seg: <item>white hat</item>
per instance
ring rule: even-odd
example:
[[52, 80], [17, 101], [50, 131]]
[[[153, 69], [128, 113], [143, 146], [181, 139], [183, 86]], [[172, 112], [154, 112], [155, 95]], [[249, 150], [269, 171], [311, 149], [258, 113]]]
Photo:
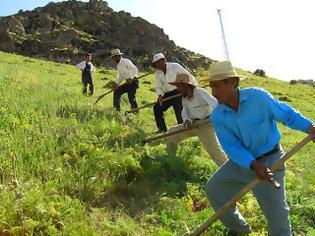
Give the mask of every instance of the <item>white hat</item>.
[[123, 55], [123, 53], [121, 53], [119, 49], [113, 49], [111, 52], [111, 57], [119, 55]]
[[156, 62], [161, 59], [165, 59], [165, 55], [164, 57], [163, 53], [156, 53], [153, 57], [152, 63]]

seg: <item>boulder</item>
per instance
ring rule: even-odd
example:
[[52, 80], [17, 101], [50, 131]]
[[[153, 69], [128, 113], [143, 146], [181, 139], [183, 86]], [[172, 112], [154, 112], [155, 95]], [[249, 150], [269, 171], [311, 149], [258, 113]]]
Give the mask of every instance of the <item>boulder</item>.
[[15, 41], [13, 37], [11, 36], [9, 31], [10, 29], [10, 27], [7, 21], [1, 21], [0, 24], [0, 50], [8, 52], [14, 52], [15, 48]]
[[70, 44], [72, 40], [80, 37], [77, 31], [73, 29], [69, 29], [65, 31], [60, 33], [58, 37], [55, 41], [55, 44], [59, 46], [60, 47], [66, 46]]
[[108, 8], [108, 3], [106, 1], [98, 0], [89, 0], [89, 9], [93, 11], [106, 11]]
[[50, 14], [46, 13], [43, 14], [40, 14], [39, 19], [38, 25], [39, 25], [41, 29], [42, 27], [42, 31], [48, 31], [52, 30], [53, 26], [53, 22], [54, 20], [51, 16]]
[[23, 35], [25, 34], [25, 30], [23, 25], [22, 25], [20, 21], [18, 21], [14, 16], [10, 16], [7, 18], [7, 22], [10, 28], [10, 32], [13, 32], [19, 35]]

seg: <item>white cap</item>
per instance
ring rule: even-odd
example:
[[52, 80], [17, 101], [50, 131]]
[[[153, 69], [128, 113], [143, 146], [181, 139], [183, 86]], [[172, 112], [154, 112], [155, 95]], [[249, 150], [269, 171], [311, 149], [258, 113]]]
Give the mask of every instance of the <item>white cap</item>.
[[165, 56], [161, 53], [156, 53], [153, 57], [152, 63], [153, 63], [161, 59], [165, 59]]

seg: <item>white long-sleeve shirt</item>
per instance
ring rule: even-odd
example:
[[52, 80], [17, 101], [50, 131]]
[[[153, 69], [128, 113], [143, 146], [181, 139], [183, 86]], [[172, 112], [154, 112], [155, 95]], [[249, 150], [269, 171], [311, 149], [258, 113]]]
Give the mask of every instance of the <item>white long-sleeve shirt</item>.
[[157, 70], [155, 74], [156, 82], [156, 91], [157, 95], [162, 95], [165, 93], [172, 91], [176, 89], [176, 87], [169, 84], [169, 82], [174, 82], [176, 78], [177, 74], [188, 74], [191, 82], [192, 82], [196, 87], [197, 83], [193, 75], [192, 75], [185, 69], [180, 65], [178, 63], [166, 62], [166, 73], [164, 74], [162, 70]]
[[119, 85], [123, 80], [132, 79], [137, 76], [138, 70], [137, 68], [129, 59], [121, 58], [117, 66], [118, 76], [117, 74], [116, 84]]
[[181, 113], [183, 121], [187, 120], [192, 121], [196, 119], [204, 119], [209, 116], [210, 112], [218, 105], [217, 99], [211, 95], [210, 95], [206, 89], [198, 87], [195, 87], [193, 92], [193, 96], [189, 99], [188, 97], [184, 97], [182, 98], [182, 102], [183, 108]]
[[[86, 65], [86, 61], [83, 61], [79, 63], [76, 65], [76, 68], [83, 70], [85, 69]], [[91, 72], [95, 72], [95, 68], [92, 63], [93, 62], [88, 62], [89, 65], [91, 65]]]

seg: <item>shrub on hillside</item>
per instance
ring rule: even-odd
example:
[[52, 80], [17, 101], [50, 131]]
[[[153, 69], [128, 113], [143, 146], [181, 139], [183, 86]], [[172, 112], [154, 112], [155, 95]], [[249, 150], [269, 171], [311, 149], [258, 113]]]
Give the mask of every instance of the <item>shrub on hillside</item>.
[[260, 69], [256, 69], [254, 73], [253, 74], [257, 76], [264, 77], [266, 77], [266, 74], [264, 70]]

